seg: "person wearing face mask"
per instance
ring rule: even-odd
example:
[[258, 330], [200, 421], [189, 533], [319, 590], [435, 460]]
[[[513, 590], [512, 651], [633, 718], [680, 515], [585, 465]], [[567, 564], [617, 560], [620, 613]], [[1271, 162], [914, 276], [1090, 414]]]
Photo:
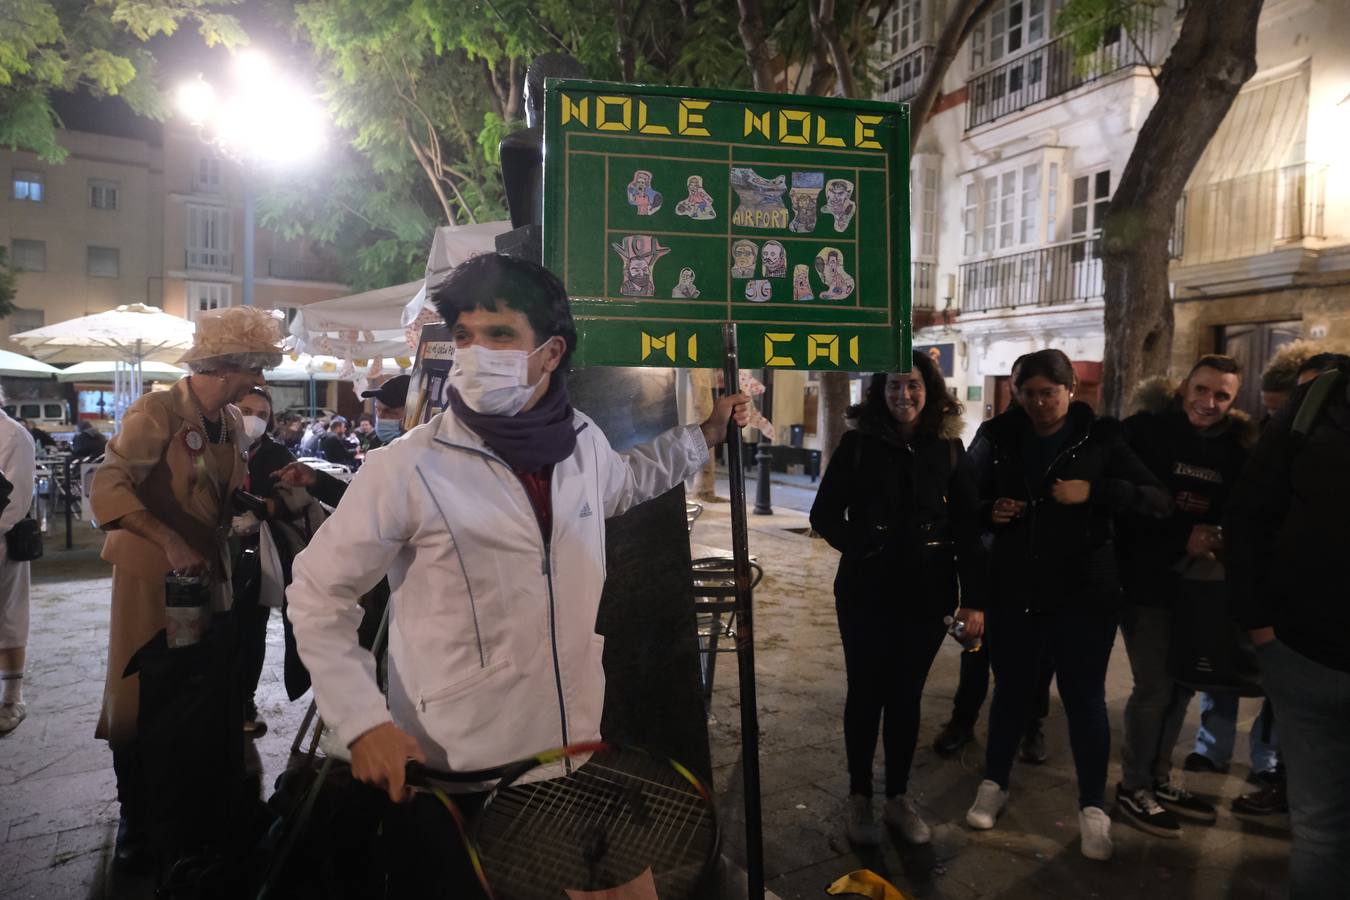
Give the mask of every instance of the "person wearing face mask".
[[387, 380], [376, 389], [363, 392], [360, 397], [373, 400], [375, 411], [375, 433], [383, 446], [389, 444], [403, 433], [403, 422], [406, 400], [410, 382], [410, 375], [399, 375]]
[[95, 519], [107, 534], [102, 557], [113, 565], [106, 685], [96, 735], [111, 745], [121, 810], [114, 857], [116, 869], [138, 869], [150, 862], [149, 829], [151, 775], [141, 751], [138, 718], [140, 711], [140, 675], [125, 673], [132, 656], [167, 626], [165, 577], [172, 573], [209, 577], [210, 609], [221, 612], [231, 606], [225, 539], [230, 521], [230, 498], [245, 478], [243, 420], [234, 404], [263, 382], [262, 371], [281, 364], [281, 330], [277, 320], [252, 307], [237, 307], [198, 317], [193, 346], [181, 359], [192, 372], [168, 390], [147, 393], [128, 408], [92, 482], [91, 505]]
[[842, 554], [835, 583], [836, 605], [848, 684], [844, 713], [844, 739], [850, 782], [847, 833], [853, 843], [873, 847], [882, 839], [873, 812], [872, 771], [878, 733], [884, 714], [885, 792], [884, 819], [913, 844], [929, 843], [932, 832], [906, 791], [920, 724], [920, 702], [928, 672], [947, 631], [944, 617], [955, 616], [970, 639], [980, 638], [983, 628], [981, 576], [984, 558], [974, 485], [969, 470], [962, 467], [961, 408], [948, 394], [939, 368], [927, 354], [915, 352], [910, 373], [873, 374], [863, 403], [849, 411], [857, 426], [844, 435], [825, 472], [810, 514], [811, 527]]
[[989, 718], [985, 776], [965, 820], [973, 829], [991, 829], [1008, 802], [1011, 771], [1037, 678], [1046, 658], [1054, 664], [1057, 686], [1067, 715], [1079, 789], [1079, 823], [1084, 857], [1108, 860], [1113, 852], [1109, 818], [1104, 809], [1110, 737], [1105, 701], [1105, 678], [1122, 598], [1112, 540], [1113, 516], [1127, 512], [1160, 518], [1171, 513], [1172, 502], [1162, 485], [1130, 449], [1117, 420], [1096, 417], [1090, 405], [1072, 400], [1075, 378], [1070, 360], [1059, 350], [1042, 350], [1025, 357], [1015, 382], [1020, 403], [989, 422], [981, 439], [973, 443], [968, 459], [975, 473], [982, 515], [992, 528], [990, 599], [987, 604], [987, 646], [996, 683]]
[[[1241, 472], [1256, 431], [1246, 415], [1233, 407], [1241, 385], [1241, 367], [1231, 356], [1201, 356], [1178, 389], [1169, 396], [1165, 385], [1146, 382], [1136, 394], [1136, 403], [1144, 408], [1123, 422], [1129, 445], [1173, 496], [1174, 512], [1163, 520], [1126, 513], [1116, 518], [1117, 547], [1126, 602], [1120, 624], [1133, 674], [1133, 687], [1125, 708], [1121, 781], [1116, 790], [1117, 807], [1137, 828], [1157, 836], [1178, 837], [1182, 833], [1179, 818], [1210, 825], [1218, 818], [1214, 805], [1186, 790], [1172, 775], [1172, 757], [1193, 691], [1171, 680], [1167, 658], [1173, 634], [1173, 608], [1190, 581], [1222, 582], [1222, 534], [1219, 527], [1225, 503]], [[1227, 620], [1213, 627], [1228, 628]]]
[[[729, 422], [748, 423], [748, 399], [740, 394], [721, 398], [703, 426], [676, 427], [622, 455], [614, 451], [596, 425], [570, 406], [565, 372], [577, 340], [566, 290], [554, 275], [536, 263], [487, 253], [464, 262], [435, 291], [432, 299], [452, 334], [455, 348], [447, 409], [386, 447], [372, 451], [337, 510], [296, 561], [288, 602], [301, 656], [310, 671], [322, 719], [350, 749], [354, 777], [382, 788], [397, 804], [410, 799], [404, 780], [408, 759], [451, 770], [487, 769], [556, 746], [598, 739], [605, 684], [596, 618], [605, 577], [605, 520], [678, 485], [705, 464], [711, 447], [725, 439]], [[390, 897], [475, 896], [478, 890], [466, 857], [444, 851], [458, 842], [454, 824], [440, 805], [421, 794], [385, 819], [391, 853]], [[391, 589], [387, 700], [377, 688], [374, 657], [359, 650], [357, 599], [387, 573]], [[467, 814], [483, 799], [469, 792], [457, 798]]]

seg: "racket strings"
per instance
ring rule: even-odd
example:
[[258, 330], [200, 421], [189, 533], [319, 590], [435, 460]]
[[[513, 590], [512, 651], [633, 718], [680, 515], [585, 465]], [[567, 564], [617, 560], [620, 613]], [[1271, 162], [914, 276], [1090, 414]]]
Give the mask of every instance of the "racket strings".
[[650, 866], [665, 897], [687, 893], [699, 877], [715, 843], [716, 828], [705, 793], [681, 773], [652, 758], [625, 753], [612, 762], [598, 754], [569, 775], [558, 779], [513, 785], [499, 791], [484, 810], [478, 826], [478, 843], [485, 870], [499, 898], [558, 896], [562, 888], [597, 889], [626, 883]]

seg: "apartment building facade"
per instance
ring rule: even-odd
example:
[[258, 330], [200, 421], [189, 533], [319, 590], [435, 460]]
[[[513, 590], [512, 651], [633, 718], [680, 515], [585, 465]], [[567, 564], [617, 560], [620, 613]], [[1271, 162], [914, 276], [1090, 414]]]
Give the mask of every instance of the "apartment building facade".
[[[143, 128], [140, 138], [73, 130], [61, 131], [60, 141], [70, 154], [62, 165], [44, 163], [31, 153], [0, 149], [0, 172], [8, 181], [0, 203], [0, 238], [18, 275], [17, 311], [0, 322], [0, 337], [131, 303], [145, 303], [186, 318], [243, 302], [244, 172], [199, 141], [192, 131], [170, 125]], [[304, 241], [291, 242], [262, 227], [255, 228], [255, 306], [292, 312], [305, 304], [346, 294], [335, 264]]]
[[[924, 128], [910, 168], [915, 345], [933, 346], [950, 367], [949, 382], [966, 405], [967, 435], [1008, 403], [1007, 373], [1018, 354], [1056, 346], [1076, 361], [1082, 398], [1098, 398], [1104, 342], [1101, 264], [1098, 247], [1102, 216], [1158, 93], [1153, 77], [1183, 24], [1184, 3], [1138, 5], [1135, 29], [1108, 30], [1088, 59], [1077, 57], [1053, 25], [1062, 0], [1000, 0], [977, 25], [945, 78], [936, 113]], [[1269, 0], [1260, 24], [1257, 74], [1239, 98], [1192, 177], [1178, 210], [1172, 267], [1177, 326], [1171, 375], [1182, 373], [1201, 352], [1230, 351], [1256, 373], [1280, 343], [1298, 337], [1350, 338], [1350, 166], [1336, 149], [1350, 137], [1350, 32], [1339, 25], [1350, 19], [1350, 0]], [[909, 100], [926, 70], [948, 5], [940, 0], [898, 0], [882, 29], [877, 46], [882, 99]], [[1243, 402], [1255, 406], [1255, 377]]]

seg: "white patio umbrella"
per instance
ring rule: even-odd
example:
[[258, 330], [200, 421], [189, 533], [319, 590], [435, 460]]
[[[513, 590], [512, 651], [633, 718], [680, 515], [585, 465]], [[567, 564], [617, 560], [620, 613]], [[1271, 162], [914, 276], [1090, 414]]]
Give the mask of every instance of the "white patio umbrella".
[[12, 341], [28, 350], [44, 362], [74, 363], [106, 360], [111, 356], [115, 361], [114, 394], [114, 418], [119, 424], [123, 411], [143, 392], [141, 366], [147, 361], [174, 362], [191, 346], [195, 327], [193, 323], [141, 303], [120, 306], [113, 310], [74, 319], [11, 336]]
[[[117, 379], [119, 367], [123, 365], [120, 361], [108, 360], [78, 363], [58, 371], [57, 380], [61, 382], [91, 382], [96, 383], [113, 382]], [[187, 370], [167, 363], [155, 362], [142, 362], [139, 368], [143, 381], [175, 381], [187, 375]]]
[[[317, 405], [315, 383], [343, 380], [353, 382], [354, 388], [359, 392], [374, 370], [373, 360], [363, 360], [364, 365], [359, 366], [333, 356], [299, 354], [293, 358], [289, 356], [283, 357], [282, 364], [275, 369], [264, 371], [264, 377], [269, 383], [282, 382], [309, 382], [309, 404], [312, 415]], [[400, 374], [409, 371], [412, 361], [405, 357], [389, 357], [380, 360], [379, 374]]]
[[47, 378], [60, 372], [57, 368], [27, 356], [9, 351], [0, 350], [0, 376], [24, 378]]

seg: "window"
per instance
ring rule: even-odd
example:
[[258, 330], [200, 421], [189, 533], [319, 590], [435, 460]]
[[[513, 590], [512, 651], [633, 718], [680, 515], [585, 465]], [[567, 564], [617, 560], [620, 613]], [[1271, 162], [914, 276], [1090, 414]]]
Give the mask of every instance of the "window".
[[106, 210], [116, 210], [118, 206], [118, 186], [116, 182], [100, 180], [89, 180], [90, 208]]
[[1031, 164], [1023, 168], [1020, 198], [1019, 225], [1019, 243], [1026, 244], [1036, 240], [1037, 220], [1040, 189], [1039, 164]]
[[88, 246], [87, 271], [90, 277], [118, 278], [120, 273], [119, 249], [115, 248]]
[[29, 170], [14, 170], [12, 182], [13, 186], [12, 196], [16, 200], [22, 200], [42, 203], [45, 199], [45, 175], [41, 172]]
[[7, 318], [11, 335], [21, 333], [43, 327], [45, 323], [45, 314], [43, 309], [26, 309], [16, 308]]
[[[1070, 236], [1075, 241], [1071, 253], [1074, 262], [1081, 262], [1088, 257], [1087, 239], [1096, 237], [1100, 232], [1106, 209], [1111, 195], [1110, 174], [1109, 169], [1077, 177], [1072, 181]], [[1097, 256], [1099, 251], [1094, 240], [1091, 255]]]
[[965, 197], [962, 214], [963, 240], [963, 253], [967, 258], [976, 255], [976, 246], [978, 226], [979, 200], [979, 193], [976, 185], [973, 181], [966, 184]]
[[16, 271], [37, 272], [45, 272], [47, 267], [45, 241], [23, 240], [17, 239], [12, 242], [11, 249], [11, 260], [12, 266]]
[[230, 210], [219, 207], [188, 205], [187, 268], [226, 271], [232, 270], [232, 220]]
[[216, 156], [208, 153], [204, 153], [197, 158], [197, 166], [194, 179], [194, 188], [198, 191], [210, 193], [218, 193], [221, 187], [220, 162]]
[[187, 290], [187, 302], [189, 318], [194, 319], [201, 313], [227, 308], [232, 305], [232, 286], [228, 284], [207, 282], [188, 282], [186, 286]]
[[964, 253], [967, 257], [997, 252], [1040, 242], [1041, 180], [1042, 160], [983, 177], [967, 185], [963, 216]]
[[1052, 20], [1062, 5], [1062, 0], [1000, 0], [971, 31], [971, 69], [977, 70], [994, 64], [1006, 57], [1010, 57], [1029, 47], [1042, 42], [1048, 37]]
[[921, 166], [918, 181], [918, 202], [914, 204], [918, 213], [918, 230], [917, 255], [928, 260], [936, 259], [938, 234], [938, 194], [939, 174], [936, 166]]
[[1059, 164], [1051, 162], [1048, 168], [1048, 192], [1046, 208], [1047, 216], [1047, 242], [1053, 244], [1057, 239], [1057, 224]]
[[923, 0], [898, 0], [896, 8], [887, 18], [884, 36], [886, 42], [885, 49], [893, 58], [921, 41], [922, 33]]

